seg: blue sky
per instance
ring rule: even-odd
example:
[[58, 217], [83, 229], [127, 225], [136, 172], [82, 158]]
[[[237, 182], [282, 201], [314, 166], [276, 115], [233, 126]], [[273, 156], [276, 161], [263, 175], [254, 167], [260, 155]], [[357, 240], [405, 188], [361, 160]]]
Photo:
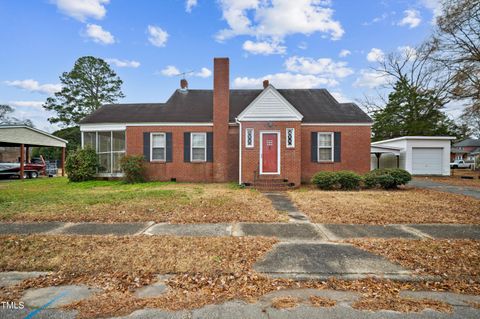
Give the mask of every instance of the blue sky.
[[40, 106], [50, 94], [59, 88], [59, 74], [70, 70], [78, 56], [91, 55], [106, 59], [124, 81], [123, 88], [126, 98], [121, 102], [164, 102], [179, 85], [178, 72], [194, 71], [187, 75], [190, 89], [212, 88], [212, 59], [217, 56], [230, 57], [232, 88], [260, 88], [262, 80], [267, 77], [276, 88], [326, 88], [342, 101], [352, 101], [374, 93], [383, 82], [371, 69], [382, 54], [414, 47], [431, 33], [433, 17], [439, 12], [438, 0], [294, 0], [165, 0], [159, 1], [137, 0], [30, 0], [21, 1], [0, 0], [0, 44], [0, 103], [13, 105], [16, 117], [32, 119], [36, 127], [50, 131], [59, 127], [48, 124], [48, 114]]

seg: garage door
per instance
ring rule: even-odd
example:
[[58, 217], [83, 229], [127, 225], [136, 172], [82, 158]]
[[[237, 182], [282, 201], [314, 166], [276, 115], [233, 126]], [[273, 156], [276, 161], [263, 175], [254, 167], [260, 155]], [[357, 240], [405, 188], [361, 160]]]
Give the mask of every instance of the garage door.
[[412, 170], [413, 174], [424, 175], [442, 175], [442, 164], [443, 148], [412, 148]]

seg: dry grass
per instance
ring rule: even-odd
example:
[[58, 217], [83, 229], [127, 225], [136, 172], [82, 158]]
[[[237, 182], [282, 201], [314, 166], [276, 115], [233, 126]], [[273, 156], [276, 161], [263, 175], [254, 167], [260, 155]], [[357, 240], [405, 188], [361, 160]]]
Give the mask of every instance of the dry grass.
[[369, 297], [363, 298], [351, 305], [353, 308], [363, 310], [377, 311], [382, 310], [390, 310], [402, 312], [420, 312], [427, 309], [431, 309], [436, 311], [450, 313], [453, 311], [452, 306], [441, 301], [436, 300], [404, 298], [397, 296], [383, 296], [379, 297]]
[[277, 297], [273, 299], [271, 304], [273, 308], [280, 309], [287, 309], [296, 307], [300, 301], [299, 299], [291, 296], [285, 296], [283, 297]]
[[48, 236], [34, 235], [32, 236], [0, 236], [0, 271], [8, 271], [12, 270], [23, 271], [59, 271], [67, 273], [74, 272], [83, 274], [112, 273], [120, 272], [127, 273], [134, 273], [140, 271], [144, 273], [173, 273], [196, 272], [208, 273], [225, 272], [238, 272], [251, 268], [252, 263], [260, 256], [271, 248], [275, 241], [267, 238], [245, 237], [211, 237], [140, 236], [132, 237], [88, 236]]
[[329, 298], [322, 297], [316, 296], [310, 296], [309, 299], [311, 305], [315, 307], [333, 307], [336, 305], [336, 301]]
[[[480, 295], [480, 282], [454, 276], [438, 282], [399, 282], [371, 278], [362, 280], [346, 281], [331, 279], [327, 281], [300, 281], [270, 278], [256, 273], [252, 270], [253, 263], [264, 255], [276, 243], [273, 239], [252, 237], [244, 238], [149, 237], [46, 236], [0, 236], [0, 270], [52, 270], [52, 274], [39, 278], [29, 279], [14, 287], [0, 289], [0, 300], [20, 301], [24, 289], [71, 284], [86, 284], [103, 290], [88, 299], [67, 306], [65, 308], [78, 310], [81, 318], [94, 318], [124, 315], [141, 308], [159, 308], [169, 310], [191, 309], [237, 299], [253, 302], [265, 294], [284, 289], [306, 288], [354, 291], [362, 294], [365, 302], [358, 307], [375, 307], [368, 300], [374, 298], [378, 300], [392, 300], [403, 290], [448, 291]], [[156, 274], [175, 274], [166, 282], [170, 289], [158, 298], [135, 298], [134, 293], [137, 288], [153, 283]], [[475, 258], [465, 263], [468, 273], [474, 273]], [[389, 307], [398, 307], [391, 301]], [[399, 311], [408, 311], [406, 306]]]
[[307, 214], [313, 222], [320, 223], [384, 224], [397, 223], [447, 223], [480, 224], [480, 201], [471, 197], [428, 190], [412, 189], [404, 189], [392, 191], [375, 190], [361, 191], [323, 191], [305, 188], [288, 193], [301, 211]]
[[181, 223], [211, 223], [248, 221], [249, 222], [267, 222], [286, 221], [287, 217], [275, 211], [270, 201], [256, 191], [236, 188], [229, 184], [193, 184], [171, 183], [148, 183], [129, 185], [114, 181], [94, 181], [79, 183], [69, 183], [65, 178], [55, 178], [6, 183], [6, 187], [0, 193], [0, 220], [16, 221], [119, 222], [147, 221]]
[[480, 283], [480, 241], [470, 240], [416, 240], [394, 239], [368, 239], [364, 240], [348, 240], [347, 242], [351, 243], [360, 248], [376, 254], [384, 256], [390, 260], [414, 271], [419, 274], [441, 276], [448, 280], [468, 280]]

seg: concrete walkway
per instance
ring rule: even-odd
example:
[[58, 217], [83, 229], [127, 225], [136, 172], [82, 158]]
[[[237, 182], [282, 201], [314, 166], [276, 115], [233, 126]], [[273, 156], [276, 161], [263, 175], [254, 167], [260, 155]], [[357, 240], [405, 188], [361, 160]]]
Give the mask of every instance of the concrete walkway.
[[439, 239], [473, 239], [480, 240], [480, 225], [438, 224], [412, 224], [372, 225], [350, 224], [314, 224], [309, 222], [291, 223], [262, 223], [178, 224], [146, 222], [142, 223], [71, 223], [49, 222], [11, 223], [2, 222], [0, 226], [0, 235], [29, 234], [58, 235], [105, 235], [124, 236], [129, 235], [133, 236], [144, 235], [201, 236], [206, 237], [229, 236], [239, 237], [246, 236], [259, 236], [276, 237], [282, 241], [334, 241], [353, 238], [393, 238], [416, 239], [428, 238]]
[[463, 195], [470, 196], [475, 198], [480, 199], [480, 189], [471, 187], [466, 187], [453, 185], [442, 183], [435, 182], [430, 180], [422, 179], [414, 179], [408, 183], [409, 186], [413, 186], [419, 188], [433, 189], [434, 190]]

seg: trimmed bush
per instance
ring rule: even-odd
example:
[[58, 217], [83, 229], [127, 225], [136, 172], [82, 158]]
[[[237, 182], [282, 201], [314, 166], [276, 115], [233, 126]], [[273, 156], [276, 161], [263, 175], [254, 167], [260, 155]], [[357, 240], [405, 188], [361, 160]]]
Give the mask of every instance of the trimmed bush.
[[121, 163], [121, 167], [124, 174], [123, 180], [127, 183], [138, 183], [145, 182], [145, 171], [144, 160], [143, 156], [136, 156], [130, 155], [132, 156], [126, 156], [122, 158]]
[[317, 186], [319, 188], [325, 190], [329, 190], [333, 189], [337, 186], [338, 182], [338, 175], [336, 172], [322, 171], [317, 173], [312, 177], [311, 182]]
[[69, 181], [74, 182], [80, 182], [94, 179], [98, 164], [96, 151], [90, 148], [85, 149], [79, 149], [70, 153], [66, 160], [65, 167], [66, 171]]
[[362, 180], [362, 177], [354, 172], [350, 171], [339, 171], [337, 172], [336, 172], [338, 184], [339, 184], [341, 190], [349, 190], [358, 189], [360, 188], [360, 184]]
[[398, 187], [398, 186], [407, 184], [411, 179], [411, 175], [405, 170], [396, 168], [394, 169], [376, 169], [364, 175], [364, 181], [365, 187], [370, 188], [380, 187], [386, 189], [393, 189]]

